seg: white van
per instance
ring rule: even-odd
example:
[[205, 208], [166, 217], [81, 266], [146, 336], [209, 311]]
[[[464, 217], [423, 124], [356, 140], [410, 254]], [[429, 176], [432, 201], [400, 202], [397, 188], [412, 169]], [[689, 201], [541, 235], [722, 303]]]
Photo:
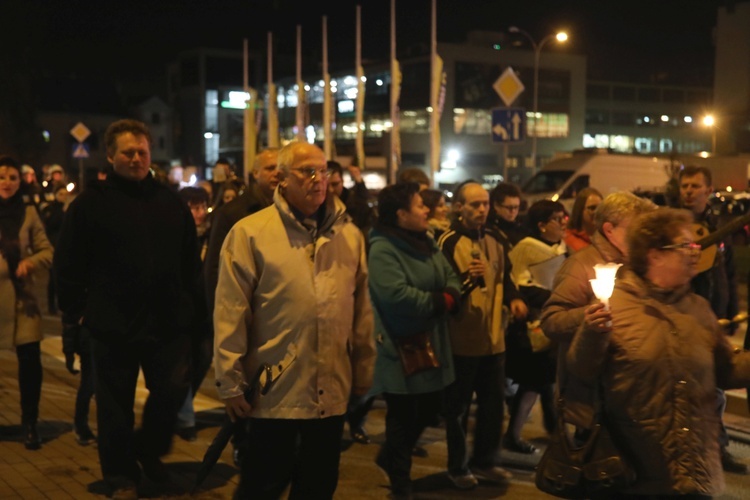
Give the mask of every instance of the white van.
[[614, 154], [597, 150], [581, 150], [573, 153], [568, 157], [550, 161], [525, 184], [522, 190], [525, 201], [530, 205], [541, 199], [550, 199], [561, 202], [570, 212], [577, 193], [582, 189], [588, 187], [596, 188], [605, 196], [610, 193], [618, 191], [639, 191], [663, 192], [670, 176], [670, 158], [651, 156], [624, 154]]

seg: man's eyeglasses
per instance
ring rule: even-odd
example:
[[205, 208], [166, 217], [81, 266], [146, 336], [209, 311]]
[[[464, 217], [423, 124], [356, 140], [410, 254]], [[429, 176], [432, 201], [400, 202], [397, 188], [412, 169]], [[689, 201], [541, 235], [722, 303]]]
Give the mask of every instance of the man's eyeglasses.
[[500, 205], [501, 207], [510, 212], [512, 212], [520, 210], [520, 205]]
[[678, 249], [686, 250], [690, 253], [696, 253], [701, 251], [701, 244], [694, 242], [685, 242], [683, 243], [666, 245], [659, 248], [659, 249], [664, 250], [680, 250]]
[[317, 177], [321, 179], [325, 179], [329, 177], [330, 173], [329, 169], [317, 169], [313, 167], [301, 167], [297, 168], [292, 168], [289, 170], [297, 171], [299, 172], [311, 180]]

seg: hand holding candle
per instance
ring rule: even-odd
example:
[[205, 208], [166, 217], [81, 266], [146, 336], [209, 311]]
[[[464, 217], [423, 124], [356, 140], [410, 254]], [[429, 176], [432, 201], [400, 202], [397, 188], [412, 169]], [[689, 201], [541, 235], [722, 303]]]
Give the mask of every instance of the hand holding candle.
[[[593, 267], [596, 274], [596, 278], [590, 280], [591, 285], [595, 296], [603, 303], [605, 312], [609, 310], [609, 299], [612, 294], [614, 286], [616, 273], [621, 264], [611, 263], [605, 264], [598, 264]], [[611, 320], [604, 325], [611, 328]]]

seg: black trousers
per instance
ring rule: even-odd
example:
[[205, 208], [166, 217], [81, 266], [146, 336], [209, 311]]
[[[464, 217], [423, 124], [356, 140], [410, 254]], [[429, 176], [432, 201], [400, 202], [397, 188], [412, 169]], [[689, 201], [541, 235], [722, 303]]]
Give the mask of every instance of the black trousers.
[[[448, 471], [452, 474], [462, 474], [467, 472], [469, 464], [481, 467], [488, 467], [494, 465], [495, 456], [499, 448], [502, 432], [504, 406], [505, 374], [504, 365], [505, 353], [475, 357], [461, 356], [454, 356], [455, 382], [445, 389], [445, 405], [446, 437], [448, 448]], [[466, 423], [473, 393], [477, 394], [476, 423], [474, 433], [474, 446], [471, 460], [468, 460]]]
[[21, 408], [22, 412], [22, 423], [27, 425], [37, 423], [39, 412], [39, 405], [43, 375], [41, 360], [40, 342], [31, 342], [23, 345], [16, 346], [16, 353], [18, 361], [18, 376]]
[[412, 462], [412, 451], [422, 433], [427, 426], [434, 421], [441, 409], [443, 396], [442, 391], [428, 393], [408, 395], [385, 393], [384, 397], [387, 405], [386, 421], [386, 438], [383, 450], [388, 469], [392, 490], [397, 491], [409, 490], [410, 486], [410, 473]]
[[94, 367], [90, 350], [87, 352], [83, 352], [79, 354], [80, 358], [80, 382], [76, 397], [74, 423], [76, 429], [80, 430], [88, 427], [89, 408], [91, 399], [93, 397], [95, 389], [95, 378]]
[[241, 475], [240, 482], [234, 498], [241, 499], [277, 500], [291, 482], [290, 500], [328, 500], [332, 498], [337, 487], [344, 415], [320, 419], [251, 419], [248, 426], [248, 433], [241, 462]]
[[[95, 391], [97, 400], [98, 450], [103, 477], [114, 488], [140, 480], [140, 469], [136, 461], [137, 457], [161, 457], [169, 451], [176, 423], [176, 414], [186, 397], [189, 384], [189, 359], [190, 339], [189, 335], [178, 335], [167, 341], [145, 341], [113, 345], [92, 338], [91, 343], [96, 382]], [[134, 433], [134, 402], [139, 369], [143, 370], [145, 381], [149, 394], [144, 406], [141, 429]]]

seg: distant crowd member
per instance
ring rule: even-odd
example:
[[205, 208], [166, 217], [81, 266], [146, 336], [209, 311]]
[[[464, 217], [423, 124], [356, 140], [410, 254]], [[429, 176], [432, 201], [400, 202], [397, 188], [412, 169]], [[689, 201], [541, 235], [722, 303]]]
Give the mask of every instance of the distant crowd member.
[[[327, 167], [324, 152], [312, 144], [294, 142], [277, 153], [282, 179], [274, 195], [273, 205], [239, 221], [229, 232], [222, 248], [214, 315], [216, 384], [232, 420], [250, 418], [248, 441], [241, 463], [241, 476], [236, 498], [278, 498], [291, 482], [290, 499], [331, 499], [337, 487], [344, 416], [350, 394], [363, 395], [370, 389], [375, 353], [364, 239], [360, 231], [343, 216], [346, 207], [335, 197], [327, 197]], [[244, 393], [247, 388], [256, 389], [248, 402]], [[260, 370], [268, 375], [257, 380], [253, 377]]]
[[[460, 283], [449, 263], [434, 241], [427, 234], [427, 210], [423, 203], [416, 183], [400, 183], [385, 187], [378, 195], [378, 220], [371, 234], [369, 258], [371, 295], [375, 316], [375, 334], [377, 338], [377, 357], [372, 394], [383, 394], [387, 407], [385, 419], [385, 441], [376, 458], [376, 465], [388, 474], [393, 498], [406, 499], [412, 496], [411, 470], [413, 450], [421, 434], [440, 412], [444, 388], [454, 381], [453, 361], [446, 321], [447, 313], [457, 311], [460, 301]], [[406, 376], [399, 358], [399, 343], [424, 331], [427, 335], [440, 366]]]
[[369, 193], [362, 177], [360, 167], [352, 165], [347, 168], [354, 184], [351, 190], [345, 187], [343, 183], [343, 168], [338, 162], [332, 161], [327, 162], [329, 173], [329, 189], [334, 194], [340, 198], [347, 208], [347, 212], [352, 218], [355, 225], [361, 229], [369, 229], [372, 223], [372, 210], [369, 204]]
[[[203, 275], [201, 271], [197, 285], [199, 298], [195, 308], [194, 322], [192, 326], [191, 338], [192, 342], [191, 359], [190, 387], [186, 398], [178, 413], [176, 434], [185, 440], [191, 442], [197, 440], [196, 422], [193, 401], [210, 367], [213, 354], [213, 340], [211, 324], [211, 320], [206, 311], [205, 292], [205, 286], [203, 280]], [[179, 191], [180, 198], [184, 201], [190, 210], [197, 232], [197, 245], [195, 250], [202, 264], [205, 258], [210, 228], [207, 211], [209, 201], [208, 194], [203, 188], [187, 186]]]
[[[549, 200], [539, 200], [530, 207], [527, 215], [526, 226], [529, 235], [514, 246], [509, 256], [512, 267], [513, 280], [530, 311], [525, 321], [515, 321], [509, 326], [508, 343], [508, 371], [511, 377], [519, 386], [511, 404], [510, 419], [504, 442], [506, 448], [516, 452], [530, 454], [537, 451], [531, 443], [522, 439], [521, 432], [537, 399], [541, 399], [544, 429], [550, 434], [556, 427], [556, 415], [553, 393], [555, 377], [555, 353], [549, 350], [534, 351], [528, 332], [540, 318], [542, 307], [551, 294], [553, 276], [562, 264], [566, 254], [566, 248], [562, 239], [565, 232], [567, 218], [563, 204]], [[546, 267], [545, 272], [538, 272], [541, 266]]]
[[[712, 248], [715, 252], [714, 260], [706, 265], [707, 269], [699, 269], [698, 273], [691, 281], [692, 288], [695, 293], [708, 300], [715, 315], [719, 318], [732, 319], [739, 311], [735, 265], [731, 235], [727, 235]], [[705, 167], [687, 166], [679, 172], [680, 205], [692, 212], [695, 232], [695, 238], [699, 239], [719, 229], [718, 217], [712, 213], [708, 204], [709, 198], [713, 191], [711, 171]], [[748, 474], [748, 465], [741, 462], [728, 451], [729, 437], [723, 422], [723, 415], [726, 405], [726, 396], [720, 388], [717, 392], [720, 423], [719, 440], [722, 464], [725, 471], [742, 474]], [[733, 325], [727, 333], [733, 335], [737, 325]]]
[[21, 169], [22, 173], [22, 194], [26, 197], [25, 202], [28, 204], [32, 204], [37, 207], [39, 207], [43, 200], [42, 201], [43, 190], [37, 179], [35, 170], [29, 165], [22, 165]]
[[266, 149], [258, 154], [253, 165], [251, 184], [237, 199], [212, 213], [212, 225], [204, 267], [206, 290], [206, 297], [209, 308], [209, 315], [213, 314], [214, 295], [217, 283], [221, 249], [225, 238], [232, 226], [241, 219], [262, 209], [272, 204], [274, 192], [280, 181], [280, 172], [277, 167], [278, 149]]
[[527, 232], [518, 219], [522, 204], [521, 195], [520, 191], [515, 185], [507, 183], [499, 183], [490, 193], [491, 208], [492, 210], [487, 225], [499, 233], [502, 242], [507, 255], [517, 243], [527, 236]]
[[54, 201], [54, 189], [56, 185], [65, 182], [65, 173], [63, 169], [60, 165], [55, 164], [48, 168], [46, 183], [43, 188], [44, 200], [45, 202], [50, 203]]
[[420, 191], [430, 188], [431, 184], [430, 179], [424, 171], [419, 168], [413, 167], [411, 168], [407, 168], [400, 171], [397, 179], [397, 183], [406, 183], [411, 182], [419, 184]]
[[7, 349], [14, 348], [18, 361], [18, 378], [21, 408], [21, 419], [24, 445], [29, 451], [41, 448], [41, 440], [37, 430], [43, 371], [41, 361], [40, 343], [42, 339], [40, 310], [32, 289], [30, 280], [34, 270], [48, 267], [52, 262], [53, 249], [45, 234], [44, 228], [35, 208], [24, 203], [21, 192], [21, 170], [14, 158], [0, 156], [0, 298], [0, 348]]
[[[478, 183], [467, 183], [457, 193], [454, 203], [460, 216], [439, 240], [443, 252], [462, 281], [462, 303], [458, 314], [448, 321], [456, 380], [445, 391], [446, 436], [448, 447], [448, 477], [457, 489], [472, 489], [478, 484], [477, 478], [502, 483], [509, 481], [513, 474], [494, 463], [500, 448], [503, 421], [505, 374], [505, 330], [502, 324], [503, 306], [507, 306], [516, 320], [525, 318], [527, 310], [505, 266], [507, 260], [502, 245], [492, 233], [484, 229], [490, 209], [489, 193]], [[473, 394], [476, 394], [476, 419], [472, 453], [468, 452], [467, 431], [464, 423], [468, 418]]]
[[633, 219], [639, 215], [657, 209], [653, 203], [628, 192], [618, 192], [609, 195], [601, 202], [595, 213], [594, 220], [597, 228], [591, 238], [592, 244], [568, 258], [555, 276], [552, 294], [545, 304], [542, 313], [541, 328], [545, 335], [556, 342], [558, 347], [557, 358], [557, 394], [564, 399], [565, 420], [580, 427], [588, 427], [592, 417], [590, 410], [592, 406], [593, 388], [575, 379], [566, 368], [566, 355], [574, 335], [584, 319], [586, 308], [596, 300], [589, 280], [596, 278], [594, 266], [598, 264], [613, 263], [622, 264], [627, 261], [626, 233]]
[[[53, 246], [56, 245], [62, 225], [68, 192], [66, 186], [62, 183], [55, 185], [54, 192], [55, 197], [53, 201], [45, 205], [40, 214], [48, 239]], [[48, 305], [48, 312], [52, 315], [57, 314], [57, 297], [54, 273], [52, 269], [50, 269], [47, 291]]]
[[450, 228], [451, 222], [449, 215], [450, 210], [447, 204], [445, 195], [442, 191], [430, 189], [426, 189], [420, 192], [425, 205], [429, 209], [428, 216], [428, 231], [436, 241]]
[[[65, 217], [54, 261], [64, 322], [68, 325], [83, 324], [91, 333], [91, 351], [95, 367], [99, 457], [103, 477], [118, 499], [136, 499], [141, 470], [151, 481], [162, 482], [168, 480], [168, 471], [159, 458], [169, 452], [175, 428], [177, 411], [187, 395], [190, 333], [196, 301], [196, 285], [199, 271], [195, 225], [187, 207], [170, 188], [156, 181], [150, 172], [150, 132], [143, 123], [133, 120], [119, 120], [109, 126], [105, 135], [107, 159], [113, 166], [113, 173], [103, 182], [91, 184], [71, 204]], [[149, 393], [144, 407], [141, 428], [134, 433], [134, 402], [139, 370], [143, 372]]]
[[592, 236], [596, 230], [596, 225], [594, 219], [594, 214], [598, 206], [602, 201], [602, 196], [600, 192], [594, 188], [589, 187], [581, 190], [576, 196], [568, 226], [564, 240], [570, 254], [572, 254], [590, 245]]
[[690, 280], [695, 274], [701, 248], [694, 240], [691, 214], [673, 208], [661, 208], [634, 219], [628, 228], [627, 239], [629, 263], [616, 280], [608, 310], [598, 301], [585, 307], [583, 319], [575, 334], [568, 356], [568, 370], [587, 384], [601, 387], [605, 421], [622, 454], [630, 459], [636, 473], [635, 483], [609, 498], [709, 499], [723, 491], [725, 484], [721, 464], [716, 415], [716, 387], [735, 388], [750, 385], [750, 353], [735, 350], [726, 337], [706, 300], [690, 291]]

